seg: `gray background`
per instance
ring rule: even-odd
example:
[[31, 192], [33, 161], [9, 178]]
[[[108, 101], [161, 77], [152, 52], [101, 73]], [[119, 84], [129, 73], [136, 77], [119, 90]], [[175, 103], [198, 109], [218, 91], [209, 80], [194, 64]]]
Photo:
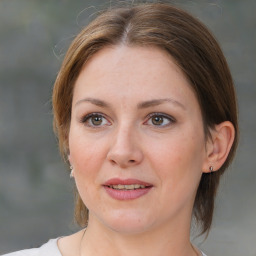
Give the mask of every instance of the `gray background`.
[[[73, 185], [66, 168], [62, 162], [57, 149], [57, 143], [52, 131], [51, 94], [53, 84], [65, 52], [74, 35], [91, 19], [90, 15], [99, 9], [90, 6], [102, 4], [107, 1], [29, 0], [0, 0], [0, 254], [10, 251], [38, 246], [52, 238], [72, 233], [77, 230], [72, 218], [73, 208]], [[255, 65], [256, 59], [256, 1], [251, 0], [198, 1], [174, 1], [181, 7], [189, 11], [200, 19], [213, 31], [220, 43], [226, 56], [232, 72], [237, 90], [240, 112], [241, 137], [236, 159], [222, 181], [218, 196], [213, 227], [206, 241], [201, 238], [194, 240], [211, 256], [256, 256], [256, 149], [256, 123], [255, 119], [256, 105]]]

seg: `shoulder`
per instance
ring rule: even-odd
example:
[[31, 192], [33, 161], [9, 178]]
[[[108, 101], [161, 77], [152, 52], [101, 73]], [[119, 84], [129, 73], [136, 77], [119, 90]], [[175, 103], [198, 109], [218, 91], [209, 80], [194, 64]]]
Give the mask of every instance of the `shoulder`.
[[47, 242], [47, 243], [43, 245], [39, 248], [28, 249], [2, 255], [3, 256], [61, 256], [61, 254], [58, 248], [58, 247], [57, 243], [58, 239], [52, 239]]

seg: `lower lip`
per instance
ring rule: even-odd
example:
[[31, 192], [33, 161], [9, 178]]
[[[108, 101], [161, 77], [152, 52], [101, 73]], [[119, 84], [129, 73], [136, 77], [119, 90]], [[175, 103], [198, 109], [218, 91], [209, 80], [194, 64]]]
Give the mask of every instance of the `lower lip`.
[[119, 190], [111, 188], [107, 186], [104, 186], [105, 189], [109, 196], [117, 200], [131, 200], [139, 198], [143, 196], [148, 193], [151, 189], [153, 187], [147, 187], [142, 189], [128, 190]]

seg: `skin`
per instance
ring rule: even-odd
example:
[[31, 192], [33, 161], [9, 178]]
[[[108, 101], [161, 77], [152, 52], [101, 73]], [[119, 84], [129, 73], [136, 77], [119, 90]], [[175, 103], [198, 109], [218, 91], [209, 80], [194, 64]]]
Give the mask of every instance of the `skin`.
[[[210, 165], [214, 160], [219, 168], [226, 154], [222, 154], [222, 161], [217, 161], [216, 155], [225, 145], [217, 142], [222, 141], [213, 134], [213, 141], [209, 142], [205, 140], [202, 117], [199, 105], [195, 95], [184, 75], [174, 62], [171, 57], [158, 48], [117, 46], [105, 48], [97, 53], [84, 67], [75, 83], [73, 99], [69, 141], [70, 154], [69, 159], [74, 169], [74, 176], [78, 190], [83, 201], [89, 210], [89, 224], [83, 239], [81, 232], [59, 240], [59, 246], [63, 255], [155, 255], [167, 256], [174, 255], [198, 255], [190, 243], [190, 225], [193, 205], [198, 185], [203, 171], [207, 172]], [[111, 178], [136, 179], [152, 184], [152, 189], [145, 195], [133, 200], [117, 200], [110, 197], [102, 185]], [[221, 130], [224, 137], [232, 137], [227, 130], [220, 127], [215, 134]], [[95, 120], [95, 113], [101, 117], [101, 121]], [[93, 118], [87, 116], [93, 113]]]

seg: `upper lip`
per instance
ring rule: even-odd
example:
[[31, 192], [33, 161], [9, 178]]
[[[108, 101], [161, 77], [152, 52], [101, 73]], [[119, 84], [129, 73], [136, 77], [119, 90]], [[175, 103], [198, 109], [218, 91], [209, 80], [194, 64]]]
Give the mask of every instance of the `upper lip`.
[[113, 178], [108, 180], [102, 185], [106, 186], [117, 185], [132, 185], [134, 184], [143, 185], [147, 187], [149, 186], [153, 186], [152, 184], [136, 179], [123, 179], [117, 178]]

